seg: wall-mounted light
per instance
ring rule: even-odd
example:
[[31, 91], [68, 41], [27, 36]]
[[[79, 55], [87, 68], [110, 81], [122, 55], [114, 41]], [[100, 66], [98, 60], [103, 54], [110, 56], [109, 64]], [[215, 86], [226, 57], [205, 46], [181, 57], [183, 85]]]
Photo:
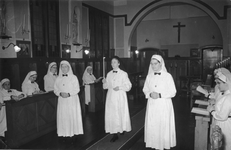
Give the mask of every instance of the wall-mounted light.
[[80, 50], [76, 50], [76, 54], [77, 53], [81, 51], [85, 51], [84, 52], [87, 56], [90, 52], [90, 48], [88, 47], [83, 46]]
[[138, 50], [137, 50], [135, 50], [135, 54], [137, 54], [138, 56], [139, 52]]
[[66, 53], [70, 53], [70, 49], [66, 49], [66, 51], [65, 49]]
[[90, 49], [85, 49], [84, 52], [87, 56], [88, 55], [90, 51], [88, 50]]
[[6, 46], [2, 46], [3, 51], [4, 50], [10, 46], [11, 45], [15, 46], [14, 47], [15, 52], [19, 52], [21, 49], [21, 48], [13, 43], [9, 43], [8, 46], [4, 47]]

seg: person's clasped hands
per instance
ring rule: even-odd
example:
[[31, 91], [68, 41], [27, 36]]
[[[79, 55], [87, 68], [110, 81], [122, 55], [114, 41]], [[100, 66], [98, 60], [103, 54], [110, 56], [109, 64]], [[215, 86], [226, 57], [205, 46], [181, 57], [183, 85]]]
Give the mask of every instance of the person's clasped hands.
[[43, 94], [45, 92], [41, 90], [39, 91], [35, 91], [31, 94], [33, 95], [38, 94]]
[[[119, 86], [117, 86], [113, 88], [113, 90], [118, 91], [119, 91]], [[103, 78], [102, 81], [103, 85], [104, 84], [107, 82], [105, 78]]]
[[151, 98], [154, 99], [160, 98], [159, 95], [159, 93], [155, 92], [151, 92], [150, 95]]
[[113, 90], [118, 91], [119, 91], [119, 86], [117, 86], [113, 88]]
[[70, 94], [69, 93], [61, 92], [60, 95], [61, 97], [66, 98], [70, 97]]
[[17, 101], [18, 101], [25, 97], [25, 95], [23, 94], [21, 94], [17, 96], [15, 95], [11, 95], [11, 99]]

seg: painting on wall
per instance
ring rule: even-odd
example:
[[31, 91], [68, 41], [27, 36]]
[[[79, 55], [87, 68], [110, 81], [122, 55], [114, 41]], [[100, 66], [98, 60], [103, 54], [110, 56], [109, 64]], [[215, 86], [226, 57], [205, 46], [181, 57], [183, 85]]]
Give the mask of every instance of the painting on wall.
[[70, 58], [71, 50], [71, 45], [63, 44], [62, 45], [62, 58]]
[[200, 51], [201, 50], [197, 48], [194, 48], [190, 49], [190, 57], [198, 58], [201, 57]]
[[17, 56], [18, 58], [23, 57], [23, 58], [26, 57], [31, 57], [31, 54], [30, 41], [22, 41], [18, 40], [17, 42], [16, 40], [16, 45], [22, 49], [18, 52], [17, 51]]

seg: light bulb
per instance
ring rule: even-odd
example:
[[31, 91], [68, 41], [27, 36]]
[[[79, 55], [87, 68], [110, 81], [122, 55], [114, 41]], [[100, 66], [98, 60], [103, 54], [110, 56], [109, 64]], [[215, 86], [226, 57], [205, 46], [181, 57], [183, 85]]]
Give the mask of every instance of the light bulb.
[[139, 51], [137, 50], [134, 51], [136, 52], [134, 53], [139, 54]]
[[66, 53], [70, 53], [70, 50], [68, 49], [66, 49]]
[[87, 56], [89, 54], [89, 50], [86, 50], [84, 51]]
[[15, 52], [18, 52], [22, 49], [16, 45], [14, 47]]

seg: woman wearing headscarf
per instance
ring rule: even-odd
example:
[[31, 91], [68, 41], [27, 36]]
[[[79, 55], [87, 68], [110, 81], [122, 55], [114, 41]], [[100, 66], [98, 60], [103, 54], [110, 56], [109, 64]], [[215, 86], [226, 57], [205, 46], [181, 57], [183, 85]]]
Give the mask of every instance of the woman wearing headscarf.
[[6, 78], [5, 78], [1, 80], [0, 85], [0, 140], [4, 141], [5, 140], [4, 135], [5, 137], [5, 131], [7, 131], [6, 116], [5, 104], [4, 101], [12, 100], [16, 100], [16, 101], [21, 99], [25, 97], [25, 94], [21, 93], [23, 92], [18, 91], [15, 89], [10, 89], [10, 80]]
[[21, 92], [16, 90], [17, 89], [11, 89], [10, 86], [10, 80], [7, 78], [5, 78], [1, 80], [0, 84], [1, 88], [1, 91], [0, 91], [2, 94], [4, 102], [5, 101], [13, 99], [14, 100], [19, 100], [25, 97], [26, 95]]
[[85, 69], [82, 79], [83, 80], [83, 84], [85, 87], [85, 104], [88, 105], [91, 100], [90, 97], [90, 84], [91, 84], [95, 83], [96, 79], [94, 75], [93, 76], [92, 68], [93, 67], [89, 66]]
[[175, 96], [176, 92], [175, 84], [171, 74], [167, 72], [163, 58], [159, 55], [153, 55], [151, 59], [148, 74], [145, 81], [143, 89], [145, 96], [148, 100], [147, 104], [145, 120], [145, 125], [144, 140], [146, 144], [146, 147], [154, 148], [159, 150], [168, 149], [172, 147], [176, 146], [175, 120], [174, 111], [172, 102], [172, 98]]
[[6, 118], [6, 114], [5, 107], [3, 99], [3, 96], [1, 92], [0, 93], [0, 136], [1, 138], [5, 137], [5, 131], [7, 131]]
[[44, 77], [44, 88], [46, 92], [53, 91], [54, 89], [54, 83], [57, 77], [57, 66], [56, 62], [51, 62], [48, 67], [47, 73]]
[[104, 89], [108, 89], [106, 98], [105, 113], [105, 129], [106, 133], [114, 134], [111, 140], [111, 142], [115, 142], [118, 138], [118, 133], [119, 133], [123, 134], [125, 130], [127, 132], [131, 131], [131, 124], [127, 98], [126, 92], [127, 92], [131, 89], [132, 85], [128, 77], [128, 74], [124, 71], [119, 68], [120, 62], [120, 61], [119, 57], [115, 56], [114, 56], [111, 61], [111, 66], [114, 69], [107, 73], [106, 79], [102, 80]]
[[223, 136], [224, 141], [223, 144], [224, 150], [231, 150], [231, 75], [230, 71], [224, 68], [220, 68], [216, 76], [215, 81], [220, 92], [218, 96], [217, 97], [215, 105], [209, 105], [207, 108], [207, 109], [211, 114], [213, 117], [213, 126], [218, 125], [221, 129]]
[[37, 78], [37, 72], [35, 71], [30, 71], [25, 78], [22, 84], [22, 92], [28, 95], [31, 95], [43, 93], [43, 91], [41, 91], [37, 83], [35, 82]]
[[55, 82], [54, 87], [54, 93], [58, 96], [57, 117], [57, 132], [58, 136], [63, 137], [71, 137], [75, 135], [82, 134], [83, 134], [82, 119], [80, 103], [78, 94], [80, 90], [79, 83], [79, 82], [77, 78], [73, 73], [72, 69], [68, 61], [63, 60], [60, 64], [59, 70], [59, 74]]
[[83, 82], [83, 84], [85, 87], [85, 104], [88, 105], [91, 100], [90, 97], [90, 84], [96, 83], [100, 81], [99, 80], [103, 77], [101, 77], [98, 79], [97, 80], [93, 74], [92, 67], [93, 66], [88, 66], [85, 70], [82, 78]]

